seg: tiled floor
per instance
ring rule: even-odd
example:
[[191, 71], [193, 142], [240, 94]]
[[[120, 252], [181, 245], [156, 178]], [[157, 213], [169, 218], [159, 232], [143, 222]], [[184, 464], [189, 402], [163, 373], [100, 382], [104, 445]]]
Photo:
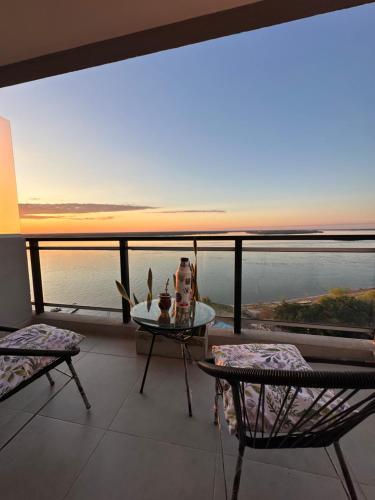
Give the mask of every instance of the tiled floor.
[[[55, 373], [56, 385], [52, 390], [44, 377], [15, 396], [0, 405], [0, 447], [41, 407], [39, 414], [0, 452], [0, 499], [5, 500], [156, 500], [225, 499], [222, 461], [218, 429], [212, 423], [213, 380], [194, 366], [190, 366], [194, 418], [188, 418], [182, 361], [156, 357], [152, 359], [144, 394], [138, 394], [145, 358], [136, 356], [133, 339], [88, 337], [75, 364], [93, 408], [87, 412], [73, 383], [63, 387], [65, 380], [64, 374]], [[324, 450], [246, 451], [240, 495], [241, 499], [309, 500], [346, 499], [346, 494]], [[370, 418], [342, 442], [343, 448], [356, 480], [361, 499], [375, 499], [375, 418]], [[228, 435], [223, 425], [222, 435], [226, 478], [230, 488], [235, 464], [236, 439]]]

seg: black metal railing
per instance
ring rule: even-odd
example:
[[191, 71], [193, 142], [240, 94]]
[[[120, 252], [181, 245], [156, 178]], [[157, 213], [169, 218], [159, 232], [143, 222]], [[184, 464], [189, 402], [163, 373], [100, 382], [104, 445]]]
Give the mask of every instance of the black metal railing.
[[[34, 296], [35, 314], [43, 314], [45, 306], [56, 306], [88, 310], [121, 311], [124, 323], [130, 322], [130, 307], [128, 301], [122, 300], [122, 309], [83, 305], [50, 303], [44, 301], [42, 274], [40, 260], [40, 251], [67, 250], [119, 251], [121, 280], [130, 297], [129, 258], [129, 251], [146, 251], [150, 250], [169, 251], [192, 251], [193, 246], [129, 246], [129, 242], [179, 242], [183, 241], [212, 242], [234, 242], [233, 246], [197, 246], [198, 251], [234, 252], [234, 333], [240, 333], [242, 324], [242, 258], [244, 252], [296, 252], [319, 253], [375, 253], [375, 247], [325, 247], [257, 246], [243, 246], [243, 242], [260, 241], [264, 242], [271, 241], [328, 241], [347, 242], [375, 240], [375, 235], [356, 234], [346, 235], [299, 234], [287, 235], [238, 235], [198, 234], [178, 234], [148, 235], [137, 233], [126, 233], [128, 234], [94, 235], [83, 234], [75, 235], [56, 235], [26, 236], [30, 258]], [[375, 331], [373, 324], [366, 328], [361, 328], [332, 325], [308, 324], [271, 320], [251, 319], [251, 323], [268, 323], [312, 329], [350, 330], [354, 332], [371, 334]], [[117, 242], [118, 246], [88, 246], [40, 245], [44, 242], [81, 242]]]

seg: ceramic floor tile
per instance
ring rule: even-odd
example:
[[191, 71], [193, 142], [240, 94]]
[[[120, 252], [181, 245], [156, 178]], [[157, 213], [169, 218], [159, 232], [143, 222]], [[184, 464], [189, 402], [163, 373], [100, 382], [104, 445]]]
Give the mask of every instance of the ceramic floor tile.
[[113, 419], [136, 382], [143, 367], [143, 360], [129, 357], [121, 357], [110, 355], [102, 355], [88, 352], [76, 368], [83, 387], [92, 406], [90, 410], [86, 410], [76, 386], [73, 381], [53, 400], [43, 409], [42, 414], [56, 418], [103, 428], [107, 428]]
[[0, 448], [33, 416], [31, 413], [24, 412], [11, 409], [4, 406], [0, 402]]
[[107, 354], [119, 356], [136, 357], [135, 339], [130, 337], [109, 337], [105, 338], [101, 338], [89, 351], [102, 354]]
[[[265, 464], [244, 459], [243, 463], [241, 480], [238, 500], [247, 500], [251, 498], [266, 500], [330, 500], [333, 498], [336, 500], [347, 500], [345, 492], [339, 480], [331, 477], [317, 475], [285, 468], [269, 464]], [[220, 457], [218, 456], [215, 479], [215, 489], [214, 500], [225, 500], [225, 493], [222, 466]], [[225, 456], [225, 471], [228, 488], [228, 493], [229, 497], [232, 490], [232, 485], [236, 463], [235, 457], [229, 456]]]
[[372, 416], [360, 424], [346, 436], [341, 441], [341, 446], [346, 460], [356, 480], [363, 483], [375, 486], [375, 416]]
[[215, 461], [215, 455], [207, 452], [122, 434], [107, 432], [105, 436], [91, 457], [88, 463], [66, 498], [66, 500], [125, 500], [151, 500], [180, 499], [186, 500], [211, 499], [213, 492]]
[[185, 384], [183, 362], [179, 360], [157, 357], [152, 357], [151, 363], [143, 394], [139, 394], [140, 380], [121, 408], [111, 426], [111, 430], [152, 438], [163, 441], [213, 451], [217, 451], [218, 439], [217, 429], [212, 423], [212, 398], [214, 387], [214, 381], [208, 377], [194, 365], [189, 365], [189, 375], [192, 398], [193, 417], [188, 416], [187, 398]]
[[[375, 498], [375, 486], [373, 486], [365, 484], [361, 484], [360, 486], [360, 490], [359, 490], [362, 495], [367, 500], [374, 500]], [[358, 492], [358, 487], [357, 490]]]
[[103, 431], [84, 426], [38, 416], [0, 453], [0, 472], [1, 498], [5, 500], [62, 500], [66, 494], [98, 443], [103, 434]]

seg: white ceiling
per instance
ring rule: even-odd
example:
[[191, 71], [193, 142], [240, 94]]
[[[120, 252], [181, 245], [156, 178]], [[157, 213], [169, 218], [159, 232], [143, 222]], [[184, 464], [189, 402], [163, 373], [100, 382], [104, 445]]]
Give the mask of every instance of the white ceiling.
[[91, 43], [121, 36], [224, 10], [258, 2], [263, 0], [138, 0], [134, 2], [127, 0], [0, 0], [0, 66], [5, 65]]

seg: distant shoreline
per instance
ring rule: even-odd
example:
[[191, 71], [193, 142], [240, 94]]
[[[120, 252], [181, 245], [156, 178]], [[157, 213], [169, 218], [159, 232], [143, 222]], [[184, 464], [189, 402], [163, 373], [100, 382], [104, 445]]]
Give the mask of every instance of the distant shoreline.
[[246, 231], [246, 234], [250, 234], [269, 235], [298, 234], [321, 234], [325, 232], [322, 230], [254, 230], [252, 231]]
[[[241, 308], [243, 312], [251, 315], [257, 312], [265, 312], [265, 309], [271, 310], [285, 302], [290, 303], [295, 303], [303, 305], [309, 305], [320, 299], [332, 295], [329, 291], [328, 292], [310, 296], [306, 296], [290, 298], [286, 299], [274, 300], [266, 302], [242, 304]], [[225, 313], [232, 313], [234, 308], [233, 304], [221, 304], [209, 300], [206, 302], [215, 307], [218, 315]], [[368, 292], [375, 292], [375, 287], [368, 287], [370, 288], [346, 289], [343, 291], [343, 295], [355, 297], [359, 296]]]

